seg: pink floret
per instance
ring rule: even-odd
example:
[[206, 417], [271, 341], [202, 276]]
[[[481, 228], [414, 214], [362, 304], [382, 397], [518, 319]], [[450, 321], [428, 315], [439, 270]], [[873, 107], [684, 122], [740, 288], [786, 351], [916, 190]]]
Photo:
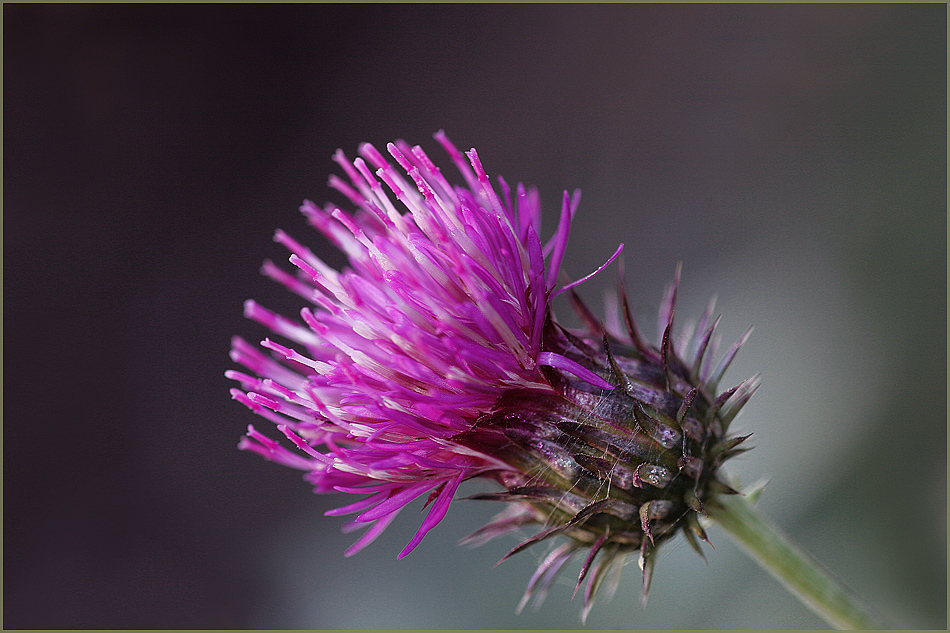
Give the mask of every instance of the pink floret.
[[282, 230], [274, 238], [290, 250], [294, 274], [266, 261], [262, 271], [311, 303], [298, 321], [282, 317], [249, 300], [245, 315], [270, 329], [282, 342], [264, 340], [262, 351], [235, 337], [231, 358], [254, 373], [228, 372], [242, 387], [231, 391], [235, 399], [277, 425], [295, 448], [289, 449], [251, 428], [239, 446], [291, 468], [304, 469], [316, 492], [370, 493], [368, 497], [327, 514], [359, 513], [347, 527], [370, 523], [368, 531], [345, 553], [351, 556], [375, 539], [407, 503], [429, 492], [429, 511], [417, 533], [399, 556], [407, 555], [444, 516], [461, 481], [509, 466], [497, 459], [453, 442], [451, 437], [467, 429], [509, 389], [551, 390], [539, 367], [547, 364], [607, 389], [610, 383], [565, 357], [541, 350], [542, 331], [579, 196], [565, 194], [559, 227], [545, 247], [539, 241], [541, 212], [537, 191], [518, 185], [513, 205], [509, 188], [502, 180], [503, 199], [497, 195], [474, 149], [463, 156], [440, 131], [436, 137], [460, 172], [467, 187], [453, 187], [421, 148], [398, 141], [386, 146], [398, 169], [370, 144], [360, 146], [360, 158], [350, 162], [339, 150], [334, 157], [350, 182], [333, 175], [328, 183], [356, 206], [355, 212], [305, 202], [301, 209], [308, 221], [349, 257], [349, 268], [339, 273]]

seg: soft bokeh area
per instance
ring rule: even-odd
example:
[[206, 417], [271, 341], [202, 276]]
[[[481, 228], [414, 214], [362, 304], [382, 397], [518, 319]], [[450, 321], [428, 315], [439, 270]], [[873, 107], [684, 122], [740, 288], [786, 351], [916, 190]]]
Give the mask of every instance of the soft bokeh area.
[[[768, 515], [900, 627], [947, 627], [946, 5], [4, 5], [4, 628], [579, 628], [580, 599], [569, 601], [579, 563], [569, 568], [539, 611], [513, 612], [546, 544], [492, 567], [518, 540], [505, 538], [473, 550], [455, 544], [502, 508], [489, 502], [456, 500], [446, 519], [403, 561], [395, 558], [423, 518], [410, 506], [375, 544], [350, 559], [342, 553], [358, 536], [339, 532], [344, 519], [322, 515], [349, 500], [313, 495], [297, 473], [235, 449], [248, 423], [271, 429], [228, 396], [229, 340], [234, 333], [258, 341], [266, 332], [241, 316], [248, 297], [293, 317], [300, 300], [257, 273], [262, 259], [287, 256], [270, 238], [281, 227], [339, 267], [344, 261], [295, 211], [303, 199], [342, 201], [325, 185], [333, 151], [402, 138], [443, 159], [431, 133], [443, 128], [460, 148], [476, 147], [490, 175], [537, 185], [553, 229], [563, 188], [584, 190], [564, 269], [576, 279], [597, 268], [623, 241], [631, 307], [649, 335], [664, 286], [683, 263], [677, 322], [686, 325], [716, 293], [725, 349], [752, 324], [756, 329], [727, 375], [728, 386], [760, 372], [764, 383], [734, 425], [753, 434], [755, 449], [730, 464], [744, 485], [770, 478], [760, 503]], [[682, 540], [662, 550], [647, 608], [639, 604], [639, 570], [633, 560], [614, 601], [596, 606], [587, 623], [594, 628], [812, 628], [824, 626], [713, 526], [705, 565]], [[598, 310], [617, 279], [614, 265], [579, 289]], [[557, 313], [570, 323], [569, 306], [559, 299]]]

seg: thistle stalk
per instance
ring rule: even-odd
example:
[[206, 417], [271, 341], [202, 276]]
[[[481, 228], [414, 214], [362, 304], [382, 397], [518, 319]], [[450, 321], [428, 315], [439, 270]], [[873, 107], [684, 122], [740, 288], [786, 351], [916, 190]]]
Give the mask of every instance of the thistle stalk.
[[709, 517], [725, 530], [747, 554], [774, 577], [812, 611], [836, 629], [861, 630], [891, 628], [861, 598], [838, 580], [805, 550], [793, 543], [782, 530], [757, 510], [749, 498], [740, 496], [719, 496], [707, 509]]

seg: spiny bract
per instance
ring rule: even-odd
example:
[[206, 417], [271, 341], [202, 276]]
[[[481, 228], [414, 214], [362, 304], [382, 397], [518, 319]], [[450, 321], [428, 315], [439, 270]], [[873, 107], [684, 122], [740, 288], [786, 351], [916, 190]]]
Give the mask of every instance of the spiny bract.
[[[573, 288], [614, 261], [621, 249], [591, 275], [558, 288], [557, 281], [579, 195], [564, 193], [559, 227], [545, 245], [539, 240], [541, 212], [537, 191], [518, 185], [514, 193], [500, 178], [501, 197], [492, 186], [474, 149], [463, 157], [442, 132], [435, 135], [463, 176], [466, 187], [452, 186], [421, 148], [398, 141], [386, 147], [409, 181], [368, 143], [351, 164], [339, 150], [335, 157], [350, 183], [332, 175], [329, 182], [356, 207], [355, 213], [305, 202], [302, 210], [313, 225], [349, 256], [350, 267], [339, 273], [282, 230], [274, 238], [289, 249], [296, 276], [266, 261], [263, 272], [310, 302], [295, 322], [248, 300], [244, 312], [290, 344], [264, 340], [265, 353], [235, 337], [231, 357], [253, 373], [226, 372], [242, 386], [232, 396], [274, 424], [297, 449], [293, 451], [250, 427], [240, 447], [304, 472], [316, 491], [370, 494], [327, 515], [358, 513], [344, 528], [370, 527], [345, 554], [350, 555], [370, 544], [411, 500], [428, 493], [429, 513], [400, 557], [408, 554], [445, 515], [461, 481], [481, 476], [498, 482], [503, 490], [474, 497], [508, 502], [504, 512], [462, 542], [477, 544], [532, 523], [542, 528], [505, 557], [558, 534], [567, 539], [546, 556], [531, 579], [518, 610], [533, 597], [539, 605], [564, 563], [580, 553], [584, 556], [576, 587], [587, 581], [582, 614], [585, 618], [601, 585], [613, 594], [627, 554], [639, 554], [645, 598], [658, 546], [680, 531], [699, 552], [698, 539], [707, 539], [698, 517], [718, 494], [735, 492], [717, 475], [723, 462], [740, 451], [746, 436], [729, 436], [729, 423], [759, 385], [757, 377], [719, 394], [718, 383], [748, 333], [713, 366], [715, 325], [712, 302], [691, 334], [674, 345], [673, 318], [679, 269], [660, 310], [660, 345], [647, 345], [635, 325], [621, 281], [616, 317], [601, 323], [576, 295]], [[585, 325], [580, 331], [563, 328], [552, 315], [550, 300], [566, 292]], [[380, 180], [404, 209], [398, 210]]]

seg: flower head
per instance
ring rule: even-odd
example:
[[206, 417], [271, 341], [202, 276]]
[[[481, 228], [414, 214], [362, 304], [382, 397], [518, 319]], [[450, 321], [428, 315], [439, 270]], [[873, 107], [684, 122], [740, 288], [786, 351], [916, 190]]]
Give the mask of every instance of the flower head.
[[[715, 326], [711, 304], [692, 337], [675, 349], [672, 333], [676, 283], [671, 286], [660, 315], [662, 335], [659, 348], [645, 344], [634, 323], [621, 288], [623, 328], [603, 325], [578, 299], [572, 288], [586, 279], [557, 288], [557, 281], [579, 195], [564, 194], [559, 226], [546, 245], [540, 241], [540, 202], [536, 191], [519, 185], [514, 192], [499, 178], [501, 195], [493, 188], [474, 148], [463, 157], [442, 132], [435, 135], [461, 173], [466, 186], [452, 186], [421, 148], [398, 141], [386, 147], [401, 172], [371, 145], [364, 144], [351, 164], [339, 150], [334, 157], [350, 181], [332, 175], [329, 182], [356, 207], [355, 213], [305, 202], [301, 209], [310, 222], [348, 256], [350, 267], [339, 273], [281, 230], [274, 237], [290, 251], [296, 275], [265, 261], [263, 272], [310, 302], [295, 322], [248, 300], [245, 314], [268, 328], [283, 341], [263, 340], [263, 351], [236, 337], [231, 358], [252, 372], [228, 371], [241, 386], [232, 396], [275, 425], [295, 448], [291, 449], [251, 427], [239, 446], [301, 471], [317, 491], [369, 494], [327, 515], [357, 514], [345, 527], [370, 526], [346, 555], [368, 546], [413, 499], [428, 494], [429, 512], [400, 557], [407, 555], [444, 516], [461, 482], [479, 476], [499, 482], [503, 490], [475, 497], [510, 502], [505, 512], [466, 540], [476, 544], [532, 523], [543, 529], [507, 555], [552, 536], [565, 535], [568, 540], [549, 554], [531, 580], [521, 607], [533, 595], [540, 602], [560, 568], [579, 552], [587, 551], [577, 585], [588, 576], [584, 614], [605, 577], [615, 588], [622, 562], [631, 551], [640, 554], [646, 592], [656, 546], [681, 530], [693, 544], [705, 535], [696, 516], [716, 493], [732, 491], [715, 476], [719, 466], [745, 437], [727, 438], [728, 423], [758, 385], [755, 378], [716, 397], [716, 385], [742, 340], [712, 369], [706, 354]], [[587, 327], [571, 332], [556, 323], [549, 305], [553, 297], [567, 291]]]

